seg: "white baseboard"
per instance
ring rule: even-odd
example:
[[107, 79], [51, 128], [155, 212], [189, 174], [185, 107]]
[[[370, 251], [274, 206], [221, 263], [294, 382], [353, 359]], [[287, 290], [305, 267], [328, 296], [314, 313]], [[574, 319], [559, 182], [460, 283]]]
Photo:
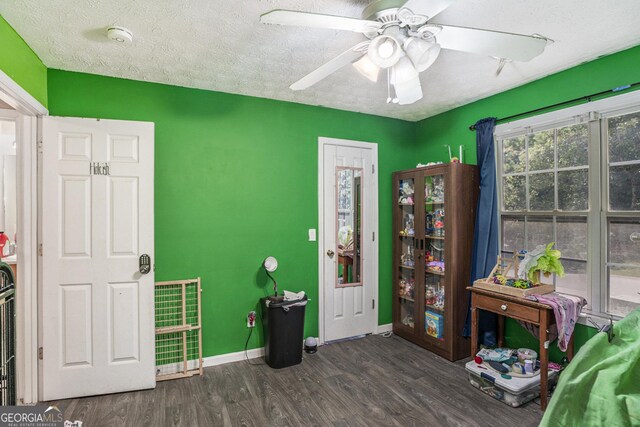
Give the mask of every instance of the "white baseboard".
[[[238, 352], [230, 353], [207, 357], [203, 358], [203, 367], [210, 367], [245, 360], [245, 351], [240, 351]], [[252, 349], [247, 351], [246, 357], [249, 359], [259, 358], [264, 356], [264, 347]], [[174, 364], [170, 365], [164, 365], [160, 367], [156, 367], [161, 369], [163, 374], [166, 373], [171, 373], [172, 369], [176, 372], [182, 368], [182, 364]], [[378, 325], [375, 333], [380, 334], [392, 331], [392, 324], [387, 324], [383, 325]], [[189, 370], [195, 368], [195, 361], [188, 361]]]
[[[214, 366], [245, 360], [245, 351], [240, 351], [238, 352], [230, 353], [219, 355], [207, 357], [203, 358], [203, 367], [209, 367]], [[247, 351], [246, 357], [250, 359], [258, 358], [264, 356], [264, 347], [252, 349]]]
[[392, 325], [390, 322], [389, 324], [379, 325], [377, 327], [376, 334], [380, 334], [390, 332], [392, 332]]
[[[203, 358], [203, 367], [210, 367], [245, 360], [245, 351], [241, 351], [237, 352], [213, 356]], [[183, 363], [174, 363], [156, 366], [156, 375], [168, 375], [183, 371]], [[264, 356], [264, 347], [248, 350], [246, 357], [249, 359], [259, 358]], [[197, 369], [197, 360], [188, 360], [187, 365], [189, 370]]]

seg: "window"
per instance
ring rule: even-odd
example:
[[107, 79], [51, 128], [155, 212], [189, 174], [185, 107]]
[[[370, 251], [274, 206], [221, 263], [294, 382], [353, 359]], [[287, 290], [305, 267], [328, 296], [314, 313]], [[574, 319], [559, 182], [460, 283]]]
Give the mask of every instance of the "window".
[[504, 256], [511, 256], [520, 249], [533, 250], [539, 245], [555, 242], [561, 253], [566, 276], [552, 278], [558, 292], [584, 296], [590, 304], [586, 307], [594, 313], [624, 316], [640, 305], [640, 91], [499, 126], [496, 130], [498, 177], [500, 204], [500, 233], [501, 251]]
[[608, 180], [608, 199], [606, 205], [606, 233], [607, 239], [606, 276], [608, 284], [608, 313], [623, 316], [640, 305], [640, 111], [607, 118], [604, 124], [606, 130], [608, 150], [606, 173]]

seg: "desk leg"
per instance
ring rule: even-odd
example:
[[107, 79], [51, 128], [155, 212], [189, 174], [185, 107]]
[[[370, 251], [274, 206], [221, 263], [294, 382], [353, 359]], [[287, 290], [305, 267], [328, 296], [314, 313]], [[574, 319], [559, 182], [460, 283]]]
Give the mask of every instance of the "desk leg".
[[478, 351], [478, 324], [479, 310], [472, 305], [471, 314], [471, 357], [475, 357]]
[[573, 360], [574, 354], [574, 345], [575, 329], [572, 334], [569, 342], [567, 347], [567, 351], [566, 354], [569, 361]]
[[498, 347], [502, 348], [504, 345], [505, 327], [504, 329], [505, 320], [505, 316], [499, 315], [498, 313], [497, 318], [498, 335], [497, 339]]
[[546, 409], [548, 401], [548, 349], [545, 344], [548, 339], [549, 317], [549, 310], [540, 309], [540, 314], [541, 318], [539, 336], [540, 344], [540, 365], [541, 399], [541, 408], [543, 411]]

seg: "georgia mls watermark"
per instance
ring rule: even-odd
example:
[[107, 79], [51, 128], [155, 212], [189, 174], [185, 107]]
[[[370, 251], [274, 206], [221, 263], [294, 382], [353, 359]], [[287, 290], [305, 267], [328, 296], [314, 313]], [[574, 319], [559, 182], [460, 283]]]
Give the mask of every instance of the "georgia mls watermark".
[[4, 406], [0, 407], [0, 427], [82, 427], [82, 421], [72, 421], [64, 420], [62, 411], [56, 406], [37, 405], [35, 406]]

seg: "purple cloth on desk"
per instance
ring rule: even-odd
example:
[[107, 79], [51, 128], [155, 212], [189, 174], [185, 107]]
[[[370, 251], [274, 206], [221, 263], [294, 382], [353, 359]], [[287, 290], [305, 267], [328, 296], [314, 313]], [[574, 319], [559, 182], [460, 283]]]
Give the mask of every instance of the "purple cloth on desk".
[[[526, 298], [552, 307], [555, 315], [556, 325], [557, 330], [550, 326], [549, 335], [549, 340], [553, 341], [557, 336], [558, 340], [558, 348], [565, 353], [573, 332], [580, 313], [582, 309], [588, 302], [582, 297], [557, 293], [554, 292], [542, 295], [531, 295]], [[522, 322], [518, 322], [535, 336], [539, 336], [539, 328], [533, 325]]]

